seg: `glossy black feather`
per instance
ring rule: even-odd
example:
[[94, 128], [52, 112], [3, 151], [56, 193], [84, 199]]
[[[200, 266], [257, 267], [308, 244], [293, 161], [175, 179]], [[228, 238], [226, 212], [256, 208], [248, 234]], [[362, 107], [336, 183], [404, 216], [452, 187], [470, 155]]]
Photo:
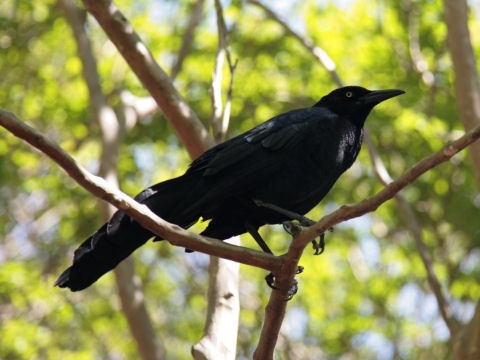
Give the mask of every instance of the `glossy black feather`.
[[[208, 226], [202, 234], [222, 240], [246, 232], [246, 222], [255, 228], [267, 224], [279, 223], [289, 219], [273, 211], [254, 204], [254, 198], [303, 215], [321, 201], [341, 174], [353, 164], [360, 150], [363, 136], [363, 124], [370, 110], [381, 101], [400, 94], [401, 90], [393, 90], [373, 92], [360, 87], [345, 87], [332, 92], [310, 108], [294, 110], [277, 116], [242, 134], [210, 149], [192, 163], [184, 175], [152, 186], [137, 195], [136, 200], [146, 205], [154, 212], [166, 220], [187, 228], [200, 219], [211, 220]], [[73, 263], [59, 278], [55, 284], [76, 291], [88, 286], [143, 244], [153, 235], [119, 210], [114, 216], [75, 251]]]

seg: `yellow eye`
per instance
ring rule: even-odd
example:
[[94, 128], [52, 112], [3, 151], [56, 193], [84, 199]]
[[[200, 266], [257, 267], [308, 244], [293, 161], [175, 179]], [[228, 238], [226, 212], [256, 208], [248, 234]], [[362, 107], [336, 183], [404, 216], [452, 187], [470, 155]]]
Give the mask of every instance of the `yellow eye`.
[[345, 95], [347, 98], [351, 98], [353, 95], [354, 94], [350, 91], [347, 91], [345, 94]]

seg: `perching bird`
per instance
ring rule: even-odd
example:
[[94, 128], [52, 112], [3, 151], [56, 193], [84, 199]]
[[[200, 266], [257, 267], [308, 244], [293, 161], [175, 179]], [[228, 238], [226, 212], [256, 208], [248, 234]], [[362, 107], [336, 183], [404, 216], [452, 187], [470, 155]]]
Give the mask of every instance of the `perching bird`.
[[[190, 227], [200, 219], [211, 220], [202, 235], [223, 240], [248, 231], [264, 250], [270, 252], [258, 233], [258, 228], [266, 224], [277, 224], [291, 219], [283, 213], [258, 204], [262, 203], [271, 204], [285, 210], [304, 215], [322, 200], [342, 173], [353, 164], [361, 148], [364, 122], [374, 106], [387, 99], [405, 93], [396, 89], [372, 91], [356, 86], [349, 86], [333, 90], [312, 107], [294, 110], [277, 116], [234, 138], [211, 148], [193, 162], [184, 175], [152, 186], [141, 192], [135, 199], [164, 219], [185, 228]], [[59, 276], [54, 285], [77, 291], [86, 288], [124, 259], [154, 235], [122, 212], [118, 210], [110, 220], [80, 245], [74, 254], [73, 264]]]

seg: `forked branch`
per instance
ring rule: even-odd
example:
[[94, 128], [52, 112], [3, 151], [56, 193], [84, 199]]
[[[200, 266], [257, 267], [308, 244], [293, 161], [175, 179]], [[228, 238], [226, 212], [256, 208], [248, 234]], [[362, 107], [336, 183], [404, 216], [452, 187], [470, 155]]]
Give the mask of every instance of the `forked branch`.
[[111, 186], [103, 179], [90, 173], [71, 157], [65, 150], [37, 131], [18, 119], [15, 115], [4, 110], [0, 109], [0, 125], [16, 136], [24, 140], [48, 156], [67, 172], [70, 177], [95, 196], [107, 201], [130, 216], [137, 221], [145, 228], [167, 240], [173, 245], [188, 248], [200, 252], [259, 267], [276, 273], [281, 267], [281, 258], [268, 254], [243, 247], [233, 245], [214, 239], [202, 236], [188, 231], [174, 224], [169, 223], [159, 217], [147, 207], [137, 202], [127, 195]]
[[6, 111], [0, 109], [0, 125], [18, 137], [23, 139], [54, 160], [76, 181], [94, 195], [107, 201], [133, 218], [146, 228], [169, 241], [173, 245], [186, 247], [197, 251], [266, 269], [277, 275], [277, 284], [280, 290], [273, 292], [267, 307], [265, 322], [268, 326], [263, 328], [259, 344], [253, 358], [260, 359], [271, 359], [285, 311], [284, 300], [296, 274], [299, 259], [305, 248], [311, 241], [334, 225], [376, 210], [382, 204], [390, 199], [425, 172], [444, 162], [480, 138], [480, 126], [476, 127], [452, 143], [445, 145], [442, 149], [420, 161], [378, 193], [353, 205], [345, 205], [324, 217], [314, 225], [297, 232], [286, 255], [278, 257], [195, 234], [183, 229], [160, 218], [144, 205], [138, 203], [124, 193], [110, 187], [103, 179], [91, 174], [80, 165], [66, 152], [56, 144]]
[[353, 205], [344, 205], [335, 211], [325, 216], [313, 226], [304, 229], [295, 234], [288, 252], [284, 257], [281, 270], [276, 279], [276, 283], [280, 290], [273, 292], [268, 304], [259, 344], [254, 355], [254, 359], [273, 359], [273, 353], [280, 328], [284, 317], [286, 305], [284, 300], [296, 274], [298, 262], [306, 246], [315, 238], [337, 224], [376, 210], [380, 205], [394, 197], [401, 190], [429, 170], [448, 160], [453, 156], [480, 138], [480, 126], [477, 126], [457, 140], [444, 146], [441, 150], [423, 159], [410, 168], [397, 179], [388, 184], [385, 188], [376, 194]]

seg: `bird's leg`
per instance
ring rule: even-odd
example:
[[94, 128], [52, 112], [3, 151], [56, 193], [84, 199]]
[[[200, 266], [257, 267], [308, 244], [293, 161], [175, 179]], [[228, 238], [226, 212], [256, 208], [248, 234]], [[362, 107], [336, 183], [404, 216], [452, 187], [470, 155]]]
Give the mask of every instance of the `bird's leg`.
[[302, 215], [283, 208], [273, 204], [264, 202], [260, 200], [254, 199], [253, 198], [253, 202], [258, 206], [264, 207], [274, 211], [287, 217], [292, 220], [298, 220], [301, 225], [306, 227], [314, 225], [316, 222]]
[[248, 222], [246, 222], [245, 225], [246, 229], [255, 240], [264, 252], [268, 253], [273, 255], [273, 253], [258, 232], [257, 228], [255, 226]]
[[[292, 220], [297, 220], [301, 225], [306, 227], [314, 225], [316, 222], [302, 215], [282, 208], [276, 205], [269, 203], [264, 202], [260, 200], [254, 199], [252, 200], [257, 206], [261, 206], [269, 209], [286, 216]], [[314, 255], [319, 255], [323, 253], [325, 248], [325, 235], [324, 233], [320, 235], [318, 242], [316, 239], [312, 240], [312, 244], [315, 251]], [[284, 230], [293, 236], [292, 230], [293, 228], [291, 223], [287, 221], [283, 223]], [[333, 227], [328, 230], [333, 231]]]
[[[312, 240], [313, 249], [315, 250], [314, 256], [315, 255], [319, 255], [323, 253], [325, 248], [325, 233], [323, 233], [319, 236], [319, 240], [318, 243], [316, 239]], [[330, 230], [328, 231], [333, 232], [334, 230], [334, 228], [332, 227], [328, 229]]]
[[[246, 222], [245, 225], [246, 229], [259, 245], [262, 249], [265, 252], [273, 255], [273, 253], [263, 239], [255, 226], [248, 222]], [[279, 290], [279, 288], [274, 285], [275, 281], [275, 275], [270, 272], [265, 278], [267, 285], [271, 288], [275, 290]], [[288, 292], [287, 301], [291, 299], [296, 293], [298, 289], [298, 283], [294, 278], [294, 283]], [[297, 271], [297, 275], [303, 272], [304, 268], [303, 266], [298, 266]]]

